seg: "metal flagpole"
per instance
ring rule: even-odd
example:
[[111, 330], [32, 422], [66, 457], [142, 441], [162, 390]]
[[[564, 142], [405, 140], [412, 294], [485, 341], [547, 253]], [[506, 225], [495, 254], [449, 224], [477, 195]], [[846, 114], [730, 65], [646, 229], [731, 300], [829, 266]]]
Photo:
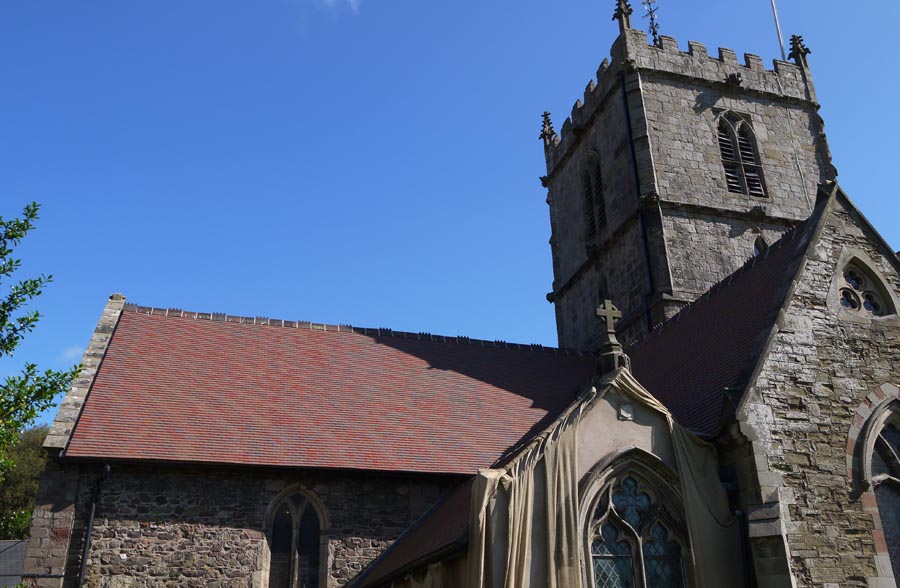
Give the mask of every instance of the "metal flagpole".
[[775, 22], [782, 59], [782, 61], [787, 61], [784, 44], [778, 15], [775, 0], [771, 0], [771, 4]]
[[[794, 131], [793, 117], [790, 110], [788, 110], [788, 116], [790, 123], [789, 128], [791, 132], [791, 139], [793, 150], [795, 163], [801, 178], [801, 182], [805, 185], [806, 181], [802, 166], [799, 159], [796, 137], [795, 138]], [[775, 21], [782, 61], [787, 61], [783, 39], [778, 15], [775, 0], [771, 0], [772, 9]], [[813, 207], [809, 192], [805, 191], [806, 200], [812, 212]], [[779, 86], [779, 90], [784, 94], [780, 79], [776, 71], [776, 80]]]

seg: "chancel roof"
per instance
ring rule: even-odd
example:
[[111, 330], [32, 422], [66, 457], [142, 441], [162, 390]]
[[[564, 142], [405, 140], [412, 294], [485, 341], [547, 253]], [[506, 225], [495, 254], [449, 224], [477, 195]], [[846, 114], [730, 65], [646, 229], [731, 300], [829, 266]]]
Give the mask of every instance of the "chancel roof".
[[749, 379], [759, 362], [765, 346], [823, 217], [829, 194], [820, 191], [821, 197], [811, 216], [784, 234], [780, 239], [711, 289], [628, 351], [636, 379], [669, 409], [683, 427], [705, 436], [715, 436], [730, 417]]
[[[786, 233], [764, 252], [752, 259], [629, 351], [634, 377], [671, 412], [680, 425], [702, 435], [715, 436], [732, 416], [734, 405], [757, 364], [762, 360], [766, 342], [802, 266], [801, 262], [810, 248], [823, 221], [828, 201], [838, 190], [835, 184], [830, 194], [823, 191], [811, 217]], [[464, 549], [467, 541], [472, 484], [470, 480], [448, 494], [350, 584], [355, 588], [386, 587], [391, 580]]]
[[591, 377], [594, 360], [584, 355], [547, 348], [387, 331], [188, 313], [125, 305], [64, 455], [69, 458], [87, 458], [311, 468], [469, 474], [489, 465], [565, 409]]

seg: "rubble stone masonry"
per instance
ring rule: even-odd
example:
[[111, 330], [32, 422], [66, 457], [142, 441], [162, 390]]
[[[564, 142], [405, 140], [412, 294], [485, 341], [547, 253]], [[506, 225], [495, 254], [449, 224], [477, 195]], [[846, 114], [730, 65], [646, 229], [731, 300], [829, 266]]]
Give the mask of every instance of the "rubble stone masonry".
[[[555, 304], [560, 347], [595, 350], [597, 329], [591, 313], [604, 293], [624, 312], [618, 327], [625, 343], [639, 338], [743, 264], [752, 255], [757, 236], [772, 244], [788, 227], [808, 217], [818, 183], [835, 177], [808, 68], [779, 60], [768, 71], [759, 57], [747, 54], [741, 64], [732, 50], [722, 49], [712, 58], [703, 44], [692, 42], [681, 52], [675, 39], [663, 36], [659, 46], [648, 45], [644, 31], [625, 29], [612, 48], [610, 62], [605, 60], [557, 135], [545, 138], [548, 198], [550, 207], [554, 280], [550, 298]], [[728, 192], [717, 136], [717, 119], [726, 110], [748, 119], [754, 132], [766, 189], [766, 198]], [[586, 234], [583, 173], [599, 159], [607, 223], [592, 240]]]
[[[312, 497], [326, 523], [320, 534], [325, 587], [341, 587], [381, 553], [456, 481], [448, 478], [332, 473], [293, 473], [156, 467], [114, 466], [101, 485], [92, 532], [84, 585], [90, 588], [182, 588], [186, 587], [263, 588], [267, 585], [268, 557], [265, 513], [276, 497], [285, 490], [295, 487]], [[26, 569], [26, 581], [30, 586], [77, 587], [83, 539], [93, 489], [103, 470], [98, 464], [53, 469], [42, 484]], [[66, 511], [66, 517], [55, 516], [50, 511]]]
[[757, 379], [754, 391], [744, 409], [745, 431], [752, 443], [763, 504], [780, 514], [782, 531], [786, 541], [791, 569], [798, 586], [832, 588], [895, 586], [874, 497], [865, 487], [853, 465], [859, 458], [858, 437], [864, 426], [860, 407], [869, 406], [900, 380], [900, 320], [896, 315], [869, 319], [857, 318], [841, 308], [836, 288], [844, 265], [853, 258], [860, 260], [880, 276], [895, 302], [900, 288], [899, 261], [891, 251], [878, 249], [864, 221], [837, 202], [823, 229], [818, 245], [810, 252], [791, 301], [781, 319], [769, 355]]

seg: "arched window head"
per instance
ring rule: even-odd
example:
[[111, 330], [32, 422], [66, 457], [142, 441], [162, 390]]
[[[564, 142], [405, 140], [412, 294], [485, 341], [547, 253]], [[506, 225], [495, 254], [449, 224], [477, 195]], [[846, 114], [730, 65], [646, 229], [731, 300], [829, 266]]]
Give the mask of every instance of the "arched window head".
[[755, 136], [748, 117], [729, 111], [720, 114], [717, 127], [717, 137], [729, 192], [744, 194], [756, 197], [765, 198], [767, 194]]
[[588, 246], [592, 245], [600, 231], [606, 227], [606, 214], [604, 192], [599, 158], [596, 153], [591, 152], [585, 161], [582, 174], [583, 207], [585, 226], [585, 241]]
[[593, 192], [591, 177], [589, 171], [585, 170], [582, 176], [583, 204], [585, 227], [585, 239], [588, 244], [596, 238], [597, 230]]
[[868, 485], [874, 493], [896, 583], [900, 587], [900, 401], [895, 401], [882, 412], [874, 415], [865, 449], [869, 456], [865, 470]]
[[684, 557], [687, 552], [684, 527], [670, 500], [664, 499], [664, 494], [673, 492], [650, 483], [649, 478], [632, 469], [625, 469], [618, 473], [609, 476], [599, 494], [589, 523], [588, 540], [590, 558], [589, 573], [591, 584], [594, 588], [683, 588], [687, 586]]
[[839, 295], [839, 304], [843, 310], [859, 316], [868, 317], [878, 317], [896, 314], [896, 310], [893, 306], [892, 301], [880, 279], [857, 260], [853, 260], [844, 267], [840, 276]]
[[764, 254], [768, 249], [768, 245], [766, 241], [762, 236], [758, 236], [754, 243], [753, 256], [758, 257]]
[[320, 588], [320, 540], [321, 524], [319, 515], [307, 496], [299, 492], [288, 494], [278, 499], [271, 511], [270, 531], [268, 535], [270, 558], [268, 588]]

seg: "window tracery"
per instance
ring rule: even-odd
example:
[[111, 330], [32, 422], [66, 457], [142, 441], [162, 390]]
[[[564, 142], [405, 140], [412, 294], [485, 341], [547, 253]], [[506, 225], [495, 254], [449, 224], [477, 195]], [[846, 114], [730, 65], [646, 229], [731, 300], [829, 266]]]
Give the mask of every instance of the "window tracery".
[[875, 440], [872, 454], [870, 483], [873, 488], [891, 563], [894, 573], [895, 580], [900, 586], [900, 406], [896, 403], [889, 408], [888, 415]]
[[677, 523], [678, 519], [644, 480], [635, 472], [627, 472], [611, 479], [602, 491], [589, 527], [590, 568], [594, 588], [682, 588], [687, 585], [682, 555], [685, 550], [683, 532]]
[[885, 296], [883, 287], [878, 279], [856, 262], [850, 262], [843, 271], [839, 288], [839, 303], [844, 310], [865, 317], [878, 317], [896, 313], [892, 306], [889, 297]]
[[717, 132], [717, 137], [726, 178], [726, 183], [729, 192], [743, 194], [766, 199], [767, 194], [758, 150], [755, 135], [748, 119], [728, 110], [719, 117]]
[[320, 572], [320, 520], [315, 508], [310, 502], [309, 498], [299, 492], [285, 496], [279, 500], [272, 514], [269, 537], [270, 564], [268, 588], [318, 588]]

